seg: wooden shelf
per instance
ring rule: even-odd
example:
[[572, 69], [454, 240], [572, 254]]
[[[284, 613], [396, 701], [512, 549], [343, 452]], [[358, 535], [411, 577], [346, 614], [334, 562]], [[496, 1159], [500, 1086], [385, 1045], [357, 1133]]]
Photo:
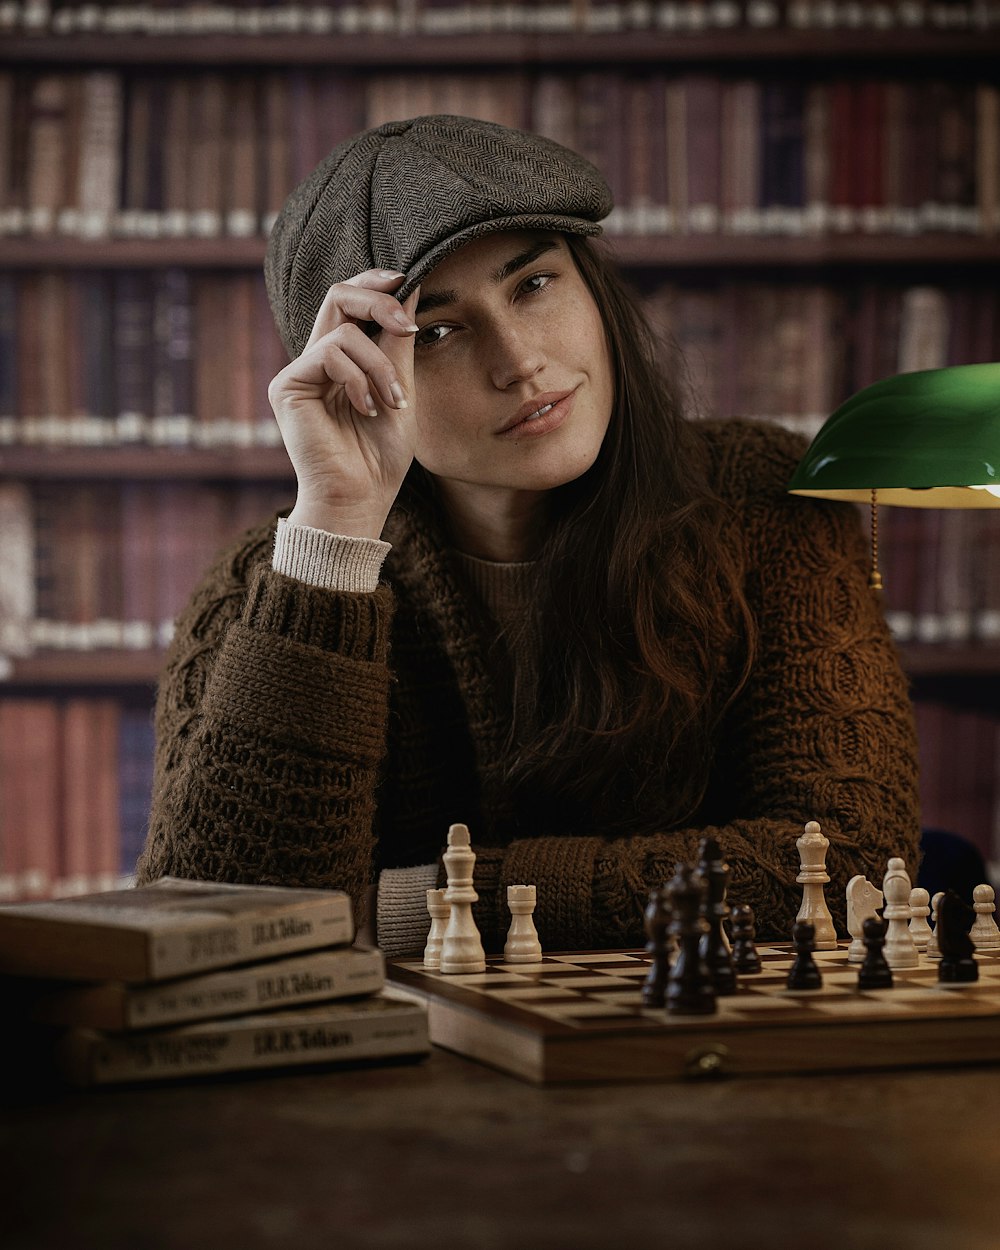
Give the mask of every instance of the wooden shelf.
[[891, 61], [906, 70], [949, 72], [949, 59], [967, 66], [994, 63], [1000, 54], [1000, 30], [977, 31], [911, 30], [876, 31], [866, 30], [813, 31], [740, 29], [685, 34], [651, 30], [606, 33], [345, 35], [339, 34], [238, 35], [218, 34], [164, 35], [99, 34], [43, 35], [6, 35], [0, 45], [0, 63], [94, 65], [171, 64], [228, 66], [290, 64], [341, 67], [407, 67], [596, 65], [632, 63], [678, 66], [696, 63], [729, 64], [742, 73], [747, 61], [785, 63], [794, 71], [799, 61], [820, 62], [815, 68], [843, 75], [846, 61], [858, 64]]
[[[163, 667], [164, 653], [160, 651], [113, 651], [86, 652], [41, 652], [31, 657], [13, 660], [10, 672], [0, 683], [0, 689], [78, 687], [120, 688], [125, 689], [154, 685]], [[962, 681], [983, 697], [984, 684], [986, 697], [996, 706], [996, 684], [1000, 677], [1000, 646], [967, 645], [908, 645], [901, 648], [904, 666], [914, 681], [915, 696], [950, 701], [958, 678], [958, 697], [962, 699]]]
[[[764, 237], [715, 234], [672, 236], [604, 235], [621, 265], [630, 267], [709, 268], [760, 267], [787, 269], [855, 265], [930, 269], [960, 265], [974, 266], [1000, 264], [1000, 237], [929, 233], [915, 236], [881, 235], [850, 235], [809, 238], [781, 236]], [[184, 239], [87, 241], [53, 236], [0, 238], [0, 269], [69, 268], [189, 268], [260, 269], [264, 263], [265, 239]]]
[[155, 685], [164, 662], [164, 653], [159, 651], [140, 651], [113, 650], [86, 652], [41, 652], [33, 656], [13, 660], [9, 671], [0, 683], [0, 690], [34, 687], [48, 689], [70, 686], [75, 691], [81, 687], [97, 687], [111, 689], [129, 689]]
[[982, 643], [946, 644], [921, 644], [910, 643], [899, 646], [904, 667], [909, 674], [914, 677], [953, 676], [962, 675], [978, 678], [1000, 678], [1000, 645]]
[[0, 474], [22, 479], [113, 480], [123, 479], [278, 480], [294, 481], [294, 473], [284, 447], [244, 449], [159, 448], [139, 446], [73, 448], [9, 447], [0, 449]]

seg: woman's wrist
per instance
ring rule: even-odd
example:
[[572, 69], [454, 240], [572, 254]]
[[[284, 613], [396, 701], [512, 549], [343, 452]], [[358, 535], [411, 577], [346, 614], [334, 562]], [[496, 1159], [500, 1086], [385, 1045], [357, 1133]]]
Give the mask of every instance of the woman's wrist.
[[287, 518], [288, 525], [303, 526], [333, 534], [349, 537], [379, 540], [388, 513], [369, 509], [353, 509], [326, 505], [298, 500]]

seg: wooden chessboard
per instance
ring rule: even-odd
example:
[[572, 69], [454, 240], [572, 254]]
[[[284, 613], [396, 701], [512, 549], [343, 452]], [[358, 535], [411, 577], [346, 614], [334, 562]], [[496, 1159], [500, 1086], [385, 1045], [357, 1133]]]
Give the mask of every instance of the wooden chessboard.
[[737, 995], [718, 999], [718, 1012], [710, 1016], [667, 1016], [662, 1009], [645, 1009], [640, 996], [649, 961], [643, 951], [552, 953], [529, 965], [506, 964], [501, 957], [489, 957], [484, 974], [447, 975], [424, 970], [419, 959], [388, 960], [390, 982], [428, 1003], [431, 1042], [536, 1083], [679, 1079], [698, 1076], [792, 1073], [947, 1065], [1000, 1061], [1000, 952], [977, 953], [980, 980], [967, 985], [944, 986], [937, 983], [937, 965], [922, 956], [920, 968], [896, 974], [892, 990], [857, 991], [857, 966], [846, 963], [846, 946], [814, 955], [824, 977], [821, 990], [789, 992], [784, 984], [792, 959], [790, 946], [760, 946], [762, 973], [740, 977]]

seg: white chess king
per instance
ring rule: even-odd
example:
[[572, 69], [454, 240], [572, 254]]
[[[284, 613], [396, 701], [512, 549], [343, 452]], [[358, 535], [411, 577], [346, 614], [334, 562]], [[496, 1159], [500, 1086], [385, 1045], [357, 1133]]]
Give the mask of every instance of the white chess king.
[[440, 951], [440, 972], [444, 974], [474, 973], [485, 971], [485, 955], [480, 936], [472, 914], [472, 904], [478, 900], [478, 895], [473, 887], [473, 869], [476, 857], [472, 850], [469, 830], [465, 824], [453, 824], [448, 831], [448, 847], [442, 858], [447, 874], [447, 886], [443, 900], [450, 905], [450, 912]]

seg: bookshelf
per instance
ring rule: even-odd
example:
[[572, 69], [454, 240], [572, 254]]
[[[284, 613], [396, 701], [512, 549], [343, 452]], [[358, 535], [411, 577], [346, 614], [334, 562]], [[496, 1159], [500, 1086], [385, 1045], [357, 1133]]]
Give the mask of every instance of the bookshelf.
[[[284, 363], [260, 279], [268, 221], [291, 188], [340, 137], [390, 117], [430, 111], [466, 112], [549, 133], [592, 157], [611, 179], [619, 207], [607, 239], [658, 323], [679, 340], [709, 409], [775, 418], [808, 432], [849, 392], [899, 369], [1000, 358], [1000, 86], [1000, 5], [979, 3], [599, 3], [463, 5], [442, 0], [168, 9], [33, 3], [0, 9], [0, 340], [17, 364], [0, 387], [0, 527], [19, 591], [0, 597], [0, 771], [20, 766], [7, 743], [33, 730], [38, 768], [58, 771], [62, 721], [120, 709], [117, 754], [101, 763], [121, 797], [122, 871], [142, 835], [135, 825], [150, 775], [149, 710], [171, 618], [208, 558], [205, 536], [221, 539], [292, 497], [293, 477], [269, 416], [265, 384]], [[888, 607], [918, 702], [934, 786], [967, 758], [1000, 761], [1000, 573], [1000, 530], [995, 517], [914, 523], [888, 516], [883, 525]], [[928, 790], [928, 824], [962, 823], [989, 859], [1000, 858], [1000, 781], [974, 811]], [[0, 826], [0, 891], [60, 889], [60, 867], [28, 864], [8, 815]], [[134, 570], [153, 561], [155, 525], [185, 531], [157, 557], [159, 592], [139, 583]], [[72, 350], [50, 371], [37, 367], [59, 323]], [[84, 105], [91, 88], [105, 104], [97, 122]], [[750, 325], [774, 327], [773, 342], [752, 337]], [[218, 358], [237, 361], [230, 373], [203, 367]]]

